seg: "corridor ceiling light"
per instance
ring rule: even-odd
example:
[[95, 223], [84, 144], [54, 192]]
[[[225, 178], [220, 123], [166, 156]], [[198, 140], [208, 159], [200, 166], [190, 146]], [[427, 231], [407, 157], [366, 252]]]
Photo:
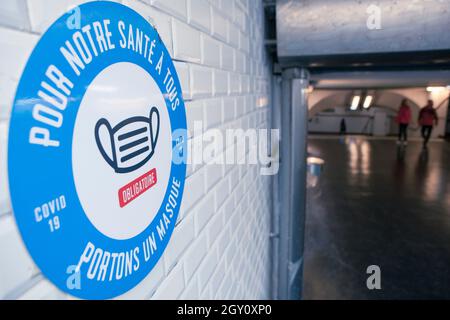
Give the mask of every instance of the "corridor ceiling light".
[[446, 87], [438, 86], [430, 86], [426, 88], [427, 93], [428, 92], [435, 93], [440, 92], [446, 89]]
[[364, 110], [365, 109], [368, 109], [370, 107], [373, 100], [373, 96], [369, 95], [368, 94], [365, 98], [363, 105]]
[[352, 110], [357, 110], [357, 109], [359, 105], [360, 100], [360, 96], [359, 95], [355, 95], [352, 100], [350, 108]]

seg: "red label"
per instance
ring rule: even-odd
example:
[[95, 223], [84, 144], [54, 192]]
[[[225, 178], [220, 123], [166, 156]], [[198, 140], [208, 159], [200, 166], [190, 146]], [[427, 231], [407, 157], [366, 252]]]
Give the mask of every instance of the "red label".
[[125, 206], [138, 197], [157, 183], [157, 177], [156, 168], [155, 168], [141, 176], [119, 189], [118, 193], [120, 208]]

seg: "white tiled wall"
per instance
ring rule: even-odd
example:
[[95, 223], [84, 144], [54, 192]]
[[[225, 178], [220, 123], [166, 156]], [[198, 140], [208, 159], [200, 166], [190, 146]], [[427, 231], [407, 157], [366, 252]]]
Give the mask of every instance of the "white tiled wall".
[[[160, 299], [173, 298], [198, 299], [228, 298], [261, 299], [269, 298], [269, 207], [269, 178], [260, 175], [258, 166], [217, 165], [189, 166], [182, 208], [173, 236], [164, 255], [153, 270], [137, 287], [120, 297], [125, 299], [148, 298]], [[270, 67], [265, 53], [263, 41], [263, 1], [252, 0], [122, 0], [116, 1], [131, 7], [154, 24], [174, 59], [183, 89], [189, 129], [195, 120], [203, 120], [208, 128], [230, 128], [268, 127], [268, 106], [261, 106], [257, 101], [267, 101], [270, 90]], [[60, 15], [73, 6], [88, 1], [78, 0], [10, 0], [0, 5], [0, 142], [0, 298], [62, 298], [71, 298], [55, 288], [37, 269], [23, 245], [16, 228], [7, 193], [6, 164], [7, 125], [14, 92], [27, 58], [42, 32]]]

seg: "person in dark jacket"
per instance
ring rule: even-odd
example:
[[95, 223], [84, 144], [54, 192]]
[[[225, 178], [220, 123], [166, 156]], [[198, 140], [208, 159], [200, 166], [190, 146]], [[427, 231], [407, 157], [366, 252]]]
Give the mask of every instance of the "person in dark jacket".
[[432, 100], [428, 100], [428, 102], [426, 106], [420, 110], [419, 115], [418, 121], [420, 126], [421, 126], [421, 133], [424, 140], [423, 145], [423, 149], [427, 148], [427, 144], [431, 136], [432, 130], [433, 130], [433, 126], [438, 124], [438, 119], [436, 110], [433, 107], [433, 102]]
[[346, 133], [346, 125], [345, 118], [342, 118], [341, 122], [340, 123], [340, 135], [345, 135]]

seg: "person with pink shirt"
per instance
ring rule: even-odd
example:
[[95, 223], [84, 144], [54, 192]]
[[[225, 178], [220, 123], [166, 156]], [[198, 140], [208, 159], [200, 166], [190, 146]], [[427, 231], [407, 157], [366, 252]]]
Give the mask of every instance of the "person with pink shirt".
[[400, 106], [399, 111], [398, 111], [396, 120], [399, 125], [399, 129], [398, 138], [397, 144], [399, 145], [403, 143], [403, 145], [406, 145], [408, 140], [407, 135], [408, 127], [411, 120], [411, 110], [407, 102], [407, 99], [403, 99]]

